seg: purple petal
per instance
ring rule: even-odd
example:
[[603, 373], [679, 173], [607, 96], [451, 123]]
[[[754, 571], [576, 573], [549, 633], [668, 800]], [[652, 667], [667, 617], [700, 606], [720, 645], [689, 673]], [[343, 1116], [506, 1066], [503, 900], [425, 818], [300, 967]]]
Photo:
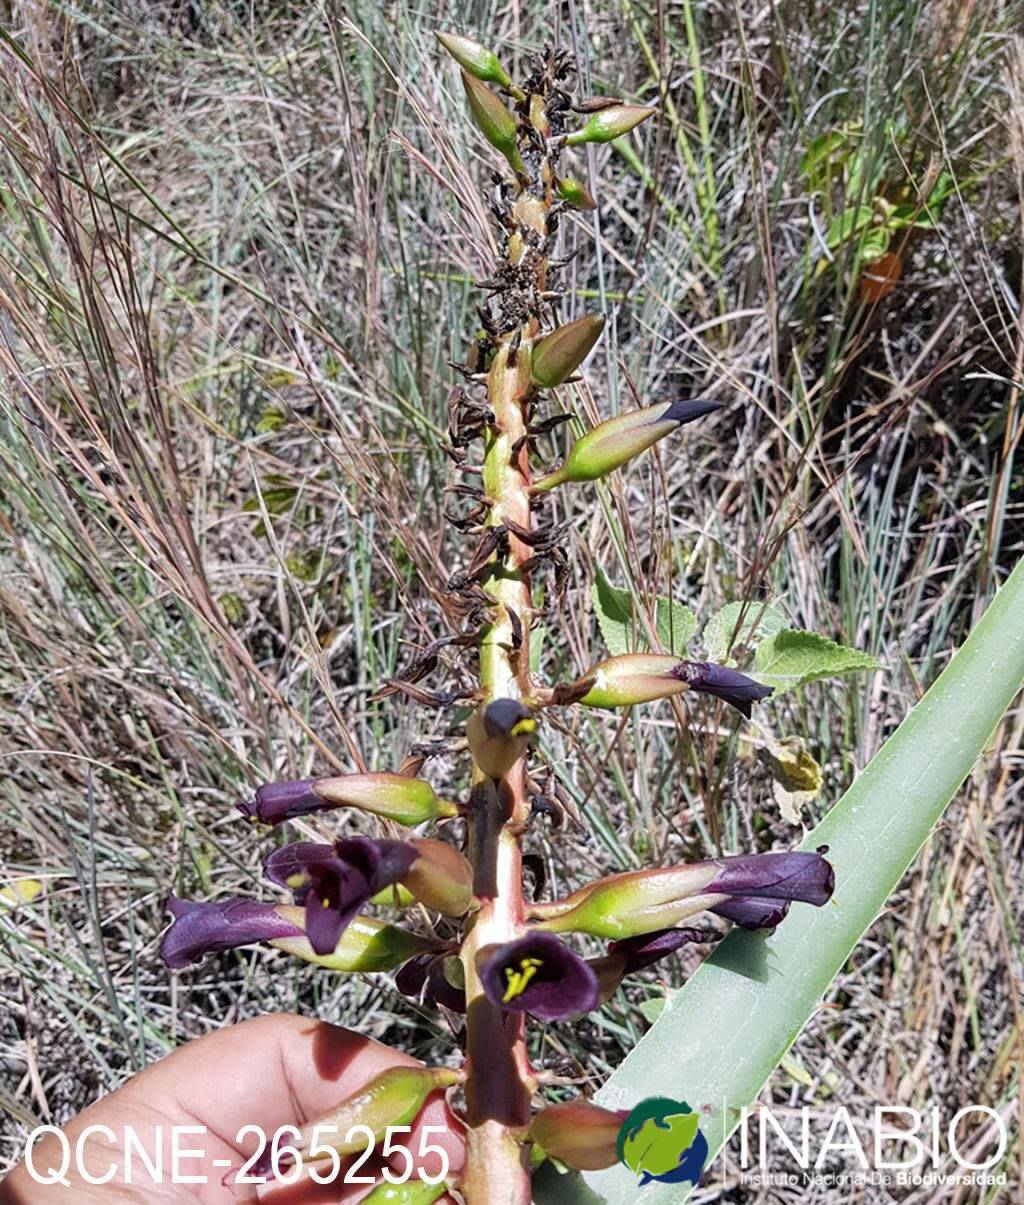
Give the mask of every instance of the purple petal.
[[722, 403], [704, 399], [689, 399], [672, 402], [668, 407], [659, 417], [657, 421], [672, 421], [683, 424], [693, 421], [722, 408]]
[[783, 921], [790, 907], [790, 901], [755, 897], [737, 897], [714, 906], [711, 911], [747, 929], [773, 928]]
[[455, 1012], [466, 1013], [465, 992], [449, 982], [444, 972], [444, 958], [428, 953], [413, 957], [399, 969], [395, 977], [395, 985], [401, 993], [411, 998], [439, 1004]]
[[797, 900], [820, 906], [830, 900], [834, 886], [834, 872], [831, 864], [818, 852], [779, 852], [715, 859], [721, 871], [704, 889], [707, 893], [721, 893], [733, 896], [749, 896], [779, 900]]
[[751, 715], [752, 703], [762, 700], [772, 694], [774, 688], [762, 685], [738, 671], [710, 663], [682, 661], [671, 670], [671, 676], [688, 683], [691, 689], [721, 699], [738, 710], [748, 719]]
[[178, 969], [201, 959], [206, 953], [231, 949], [276, 938], [302, 936], [302, 930], [286, 921], [277, 912], [275, 905], [241, 897], [217, 902], [185, 901], [172, 896], [167, 901], [174, 920], [161, 939], [160, 955], [169, 968]]
[[554, 935], [538, 932], [499, 947], [480, 969], [481, 982], [489, 999], [500, 1007], [515, 1011], [525, 1011], [544, 1021], [560, 1020], [590, 1011], [597, 1006], [599, 991], [598, 979], [592, 968]]
[[371, 880], [358, 868], [339, 858], [335, 857], [325, 861], [312, 863], [309, 867], [310, 884], [305, 899], [306, 934], [315, 952], [322, 955], [333, 952], [345, 929], [374, 893]]
[[336, 853], [334, 844], [311, 842], [293, 842], [272, 851], [264, 860], [264, 873], [271, 882], [293, 891], [295, 904], [300, 904], [304, 902], [309, 889], [310, 878], [309, 871], [312, 865], [336, 858]]
[[272, 825], [331, 807], [311, 790], [313, 779], [303, 779], [269, 784], [259, 787], [253, 801], [241, 801], [238, 805], [242, 815]]
[[633, 973], [667, 956], [686, 944], [696, 944], [717, 941], [720, 935], [714, 932], [697, 928], [668, 928], [634, 937], [617, 940], [609, 944], [607, 951], [609, 955], [622, 954], [626, 960], [623, 975]]
[[[314, 843], [295, 843], [301, 847], [293, 856], [293, 861], [302, 863], [302, 871], [308, 879], [308, 885], [300, 887], [306, 906], [306, 933], [315, 952], [322, 955], [333, 951], [346, 927], [374, 894], [402, 878], [420, 855], [411, 843], [358, 837], [339, 841], [333, 846], [321, 846]], [[288, 860], [282, 857], [281, 864], [287, 865]]]

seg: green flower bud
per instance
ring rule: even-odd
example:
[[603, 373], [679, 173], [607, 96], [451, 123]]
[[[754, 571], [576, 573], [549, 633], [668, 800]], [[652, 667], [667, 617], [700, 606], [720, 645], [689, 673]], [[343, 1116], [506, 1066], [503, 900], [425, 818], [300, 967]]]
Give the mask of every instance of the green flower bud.
[[414, 1176], [400, 1184], [379, 1183], [362, 1201], [362, 1205], [431, 1205], [447, 1192], [448, 1186], [445, 1182], [431, 1184]]
[[419, 902], [430, 908], [449, 916], [463, 916], [473, 905], [473, 868], [466, 858], [448, 843], [433, 839], [412, 840], [411, 843], [420, 854], [402, 878], [402, 882]]
[[477, 125], [489, 143], [502, 153], [516, 173], [524, 171], [516, 140], [516, 121], [500, 98], [478, 79], [464, 70], [461, 74], [471, 113]]
[[559, 196], [568, 203], [579, 209], [592, 210], [597, 209], [597, 202], [583, 184], [570, 176], [557, 181], [557, 191]]
[[[412, 957], [437, 948], [437, 942], [431, 938], [421, 936], [360, 914], [349, 922], [333, 951], [324, 955], [317, 955], [306, 936], [291, 936], [272, 939], [269, 944], [326, 969], [343, 972], [379, 972], [393, 970]], [[282, 905], [276, 910], [281, 917], [301, 929], [305, 928], [305, 908], [297, 905]]]
[[602, 478], [646, 450], [656, 442], [682, 425], [720, 408], [720, 403], [698, 399], [670, 402], [630, 412], [600, 423], [575, 443], [565, 461], [558, 469], [535, 482], [531, 492], [542, 492], [568, 482], [582, 482]]
[[617, 1142], [619, 1132], [628, 1112], [608, 1110], [581, 1099], [570, 1102], [548, 1106], [533, 1117], [530, 1130], [532, 1140], [542, 1148], [545, 1154], [572, 1168], [579, 1170], [599, 1170], [613, 1165], [618, 1161]]
[[613, 105], [601, 109], [593, 114], [583, 128], [568, 135], [565, 144], [573, 146], [589, 143], [605, 143], [625, 134], [655, 113], [655, 109], [642, 106], [628, 105]]
[[455, 804], [440, 799], [429, 782], [394, 773], [372, 773], [343, 775], [311, 781], [310, 790], [320, 800], [333, 806], [352, 806], [408, 826], [455, 816], [458, 812]]
[[[664, 698], [690, 690], [723, 700], [750, 719], [753, 704], [771, 695], [773, 688], [762, 685], [738, 671], [711, 663], [691, 661], [667, 655], [651, 654], [627, 654], [606, 659], [588, 672], [578, 683], [560, 689], [561, 693], [586, 706], [609, 708], [632, 705]], [[580, 690], [589, 685], [582, 695], [573, 689], [577, 684]]]
[[496, 84], [504, 88], [510, 84], [510, 78], [493, 51], [465, 36], [448, 33], [436, 33], [437, 39], [467, 73], [481, 81]]
[[540, 340], [533, 348], [531, 360], [531, 370], [534, 383], [541, 388], [550, 388], [560, 385], [582, 364], [602, 333], [606, 321], [599, 315], [588, 315], [556, 329]]
[[712, 863], [694, 863], [689, 866], [630, 872], [606, 877], [586, 886], [559, 901], [531, 906], [530, 915], [540, 919], [534, 926], [550, 933], [577, 932], [610, 939], [621, 939], [677, 925], [680, 920], [724, 902], [728, 897], [724, 894], [702, 894], [704, 888], [718, 876], [720, 868]]
[[[407, 1125], [412, 1123], [432, 1093], [460, 1082], [463, 1074], [457, 1070], [410, 1065], [389, 1068], [340, 1103], [334, 1110], [303, 1127], [294, 1147], [302, 1160], [311, 1162], [326, 1157], [324, 1139], [342, 1156], [361, 1153], [367, 1146], [365, 1131], [360, 1132], [357, 1127], [367, 1127], [379, 1140], [390, 1127]], [[310, 1155], [314, 1140], [317, 1144], [317, 1155]]]

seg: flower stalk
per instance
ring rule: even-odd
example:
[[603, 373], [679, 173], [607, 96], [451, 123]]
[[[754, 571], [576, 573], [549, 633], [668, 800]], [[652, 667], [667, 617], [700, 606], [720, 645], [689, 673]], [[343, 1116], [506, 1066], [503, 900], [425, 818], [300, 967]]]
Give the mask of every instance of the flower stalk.
[[[607, 657], [575, 682], [550, 687], [531, 681], [529, 650], [535, 602], [531, 570], [552, 546], [551, 529], [535, 524], [534, 509], [552, 488], [603, 479], [680, 427], [719, 408], [703, 398], [655, 403], [602, 422], [577, 440], [559, 468], [533, 479], [530, 462], [537, 437], [555, 428], [565, 415], [539, 416], [544, 391], [571, 383], [602, 335], [605, 318], [597, 313], [562, 322], [555, 314], [553, 239], [562, 210], [595, 207], [593, 196], [561, 168], [568, 147], [622, 137], [654, 111], [597, 97], [574, 106], [567, 90], [574, 68], [569, 55], [552, 49], [537, 58], [527, 79], [515, 84], [494, 52], [461, 35], [443, 34], [439, 40], [462, 67], [462, 82], [475, 125], [509, 165], [492, 209], [502, 232], [500, 257], [485, 283], [490, 302], [480, 310], [484, 330], [462, 370], [471, 387], [453, 392], [450, 455], [459, 469], [479, 473], [479, 485], [456, 487], [476, 500], [473, 518], [459, 524], [482, 538], [465, 572], [451, 580], [473, 629], [456, 641], [478, 649], [479, 680], [465, 734], [473, 765], [465, 801], [443, 800], [427, 780], [389, 772], [355, 773], [263, 785], [239, 808], [248, 819], [269, 827], [344, 808], [410, 830], [435, 825], [434, 835], [356, 836], [281, 844], [263, 862], [264, 875], [290, 901], [273, 903], [246, 896], [205, 904], [171, 898], [172, 923], [160, 943], [166, 965], [178, 970], [208, 955], [262, 942], [334, 973], [395, 973], [396, 990], [453, 1018], [465, 1014], [462, 1069], [407, 1066], [386, 1072], [306, 1128], [368, 1126], [374, 1134], [413, 1121], [433, 1093], [460, 1085], [467, 1158], [451, 1185], [468, 1205], [529, 1205], [531, 1167], [547, 1156], [578, 1168], [601, 1168], [615, 1159], [619, 1116], [583, 1100], [544, 1106], [527, 1050], [527, 1018], [558, 1025], [601, 1006], [626, 978], [690, 943], [712, 943], [719, 931], [680, 923], [703, 911], [750, 928], [778, 925], [794, 901], [820, 906], [832, 896], [832, 871], [823, 853], [767, 853], [609, 875], [555, 900], [524, 899], [522, 847], [538, 797], [525, 769], [543, 708], [559, 707], [627, 708], [691, 691], [728, 704], [745, 716], [772, 691], [733, 668], [648, 652]], [[410, 911], [407, 923], [395, 924], [364, 913], [372, 907]], [[578, 935], [610, 942], [597, 957], [577, 948]], [[469, 441], [483, 440], [482, 460], [467, 464]], [[574, 111], [588, 117], [577, 131], [566, 129]], [[440, 1190], [427, 1185], [415, 1200], [432, 1201]], [[317, 1157], [312, 1142], [297, 1149], [302, 1159]], [[366, 1200], [392, 1199], [379, 1185]]]

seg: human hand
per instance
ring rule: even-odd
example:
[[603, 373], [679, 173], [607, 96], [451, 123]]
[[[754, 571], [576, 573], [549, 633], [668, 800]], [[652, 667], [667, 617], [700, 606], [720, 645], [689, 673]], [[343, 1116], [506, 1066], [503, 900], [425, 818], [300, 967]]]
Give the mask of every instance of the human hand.
[[[84, 1145], [86, 1173], [98, 1178], [117, 1168], [109, 1182], [91, 1185], [73, 1161], [65, 1175], [70, 1184], [38, 1184], [22, 1162], [0, 1186], [1, 1205], [87, 1205], [94, 1201], [145, 1202], [149, 1205], [199, 1201], [213, 1205], [260, 1200], [272, 1205], [308, 1205], [357, 1201], [371, 1191], [370, 1185], [342, 1184], [347, 1159], [333, 1183], [319, 1186], [306, 1176], [292, 1185], [234, 1185], [234, 1172], [258, 1148], [256, 1133], [237, 1138], [245, 1126], [258, 1126], [270, 1141], [278, 1127], [314, 1121], [390, 1066], [417, 1065], [413, 1059], [351, 1031], [293, 1014], [265, 1016], [214, 1032], [178, 1049], [81, 1113], [63, 1128], [72, 1148], [87, 1126], [107, 1126], [116, 1138], [112, 1145], [105, 1134], [92, 1135]], [[124, 1132], [130, 1126], [146, 1153], [163, 1148], [163, 1179], [170, 1179], [171, 1126], [205, 1127], [205, 1132], [187, 1136], [179, 1146], [203, 1151], [203, 1156], [181, 1162], [183, 1173], [206, 1178], [206, 1183], [155, 1184], [136, 1155], [130, 1184], [124, 1183]], [[403, 1140], [416, 1156], [422, 1126], [443, 1127], [430, 1140], [446, 1150], [453, 1172], [460, 1168], [464, 1156], [461, 1126], [439, 1093], [432, 1095]], [[32, 1156], [38, 1173], [61, 1166], [63, 1156], [59, 1140], [51, 1134], [37, 1143]], [[370, 1158], [358, 1170], [366, 1177], [386, 1165], [380, 1158]], [[436, 1176], [436, 1154], [425, 1169]], [[393, 1166], [399, 1174], [404, 1170], [400, 1157]]]

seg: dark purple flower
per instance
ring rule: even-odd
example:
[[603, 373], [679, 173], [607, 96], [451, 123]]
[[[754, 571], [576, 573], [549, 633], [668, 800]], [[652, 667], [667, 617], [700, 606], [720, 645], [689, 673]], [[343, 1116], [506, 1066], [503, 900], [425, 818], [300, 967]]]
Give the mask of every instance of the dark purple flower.
[[272, 881], [293, 890], [296, 904], [306, 904], [306, 934], [315, 952], [322, 955], [333, 951], [348, 924], [377, 892], [401, 879], [419, 856], [419, 851], [407, 842], [356, 837], [329, 844], [303, 842], [293, 843], [272, 852], [264, 863], [265, 872]]
[[673, 953], [685, 944], [697, 944], [718, 941], [721, 935], [713, 931], [696, 928], [669, 928], [611, 942], [607, 949], [607, 954], [625, 957], [625, 964], [622, 971], [623, 975], [634, 973]]
[[670, 671], [672, 676], [687, 683], [692, 690], [719, 698], [737, 709], [747, 718], [751, 717], [752, 704], [771, 695], [774, 688], [763, 685], [735, 670], [715, 664], [683, 660]]
[[827, 849], [825, 845], [816, 852], [777, 852], [729, 857], [714, 860], [721, 872], [704, 887], [706, 893], [721, 893], [736, 897], [755, 897], [762, 900], [797, 900], [820, 906], [830, 900], [834, 887], [834, 870], [823, 856]]
[[481, 981], [489, 1000], [505, 1009], [528, 1012], [543, 1021], [556, 1021], [584, 1013], [597, 1007], [599, 990], [598, 979], [593, 969], [552, 934], [537, 932], [497, 948], [480, 969]]
[[239, 802], [238, 807], [245, 817], [268, 824], [275, 824], [323, 810], [330, 805], [312, 791], [313, 778], [267, 784], [258, 789], [253, 800]]
[[302, 937], [303, 931], [281, 917], [274, 905], [246, 898], [237, 898], [216, 902], [185, 901], [172, 896], [168, 899], [168, 908], [175, 919], [160, 941], [160, 954], [167, 967], [178, 969], [201, 959], [205, 954], [278, 938]]
[[395, 984], [399, 991], [408, 997], [442, 1005], [454, 1012], [465, 1013], [466, 1009], [465, 991], [450, 982], [444, 968], [446, 956], [426, 953], [414, 957], [404, 964], [395, 975]]

